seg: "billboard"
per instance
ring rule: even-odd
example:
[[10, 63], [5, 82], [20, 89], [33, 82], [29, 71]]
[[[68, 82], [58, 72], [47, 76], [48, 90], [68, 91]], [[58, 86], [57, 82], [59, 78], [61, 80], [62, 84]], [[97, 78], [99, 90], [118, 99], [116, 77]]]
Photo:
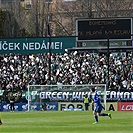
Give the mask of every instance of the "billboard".
[[[28, 104], [26, 103], [15, 103], [14, 105], [15, 111], [27, 111], [28, 107]], [[8, 103], [2, 103], [1, 106], [1, 110], [0, 111], [10, 111], [10, 104]]]
[[108, 38], [114, 40], [131, 40], [132, 28], [132, 19], [130, 18], [106, 18], [104, 19], [77, 19], [76, 22], [76, 31], [77, 41], [95, 41], [104, 40]]
[[[49, 111], [57, 111], [58, 109], [58, 103], [56, 102], [48, 102], [44, 103], [46, 104], [46, 110]], [[28, 104], [26, 103], [15, 103], [14, 107], [15, 109], [15, 111], [27, 111], [28, 109]], [[34, 111], [32, 110], [37, 111], [43, 110], [42, 109], [42, 104], [45, 104], [43, 103], [42, 102], [41, 106], [39, 102], [37, 102], [33, 104], [31, 102], [31, 110]], [[6, 112], [10, 111], [10, 104], [8, 103], [2, 103], [1, 106], [0, 111], [5, 111]]]
[[80, 109], [84, 110], [84, 103], [78, 102], [58, 102], [58, 110], [61, 111], [65, 110], [66, 109], [71, 110], [69, 111], [76, 109]]
[[118, 102], [118, 111], [133, 111], [133, 102]]
[[[38, 94], [40, 99], [42, 100], [45, 99], [49, 99], [51, 101], [82, 101], [85, 94], [88, 94], [89, 99], [91, 96], [91, 94], [88, 89], [88, 92], [87, 90], [79, 91], [78, 90], [73, 92], [71, 91], [55, 91], [41, 92]], [[106, 98], [108, 102], [111, 101], [132, 101], [133, 99], [133, 92], [127, 92], [111, 91], [106, 91]], [[103, 91], [98, 90], [98, 92], [97, 90], [98, 94], [101, 96], [101, 100], [103, 96]]]
[[52, 53], [64, 53], [65, 51], [65, 49], [75, 47], [75, 43], [76, 39], [75, 37], [54, 37], [50, 38], [12, 38], [4, 39], [0, 39], [0, 54], [18, 53], [23, 54], [31, 54], [44, 53], [48, 53], [50, 49]]
[[[74, 111], [72, 110], [76, 109], [74, 110], [79, 109], [85, 110], [85, 106], [83, 102], [58, 102], [58, 110], [61, 111], [66, 111], [64, 110], [69, 111]], [[106, 107], [108, 111], [117, 111], [117, 102], [108, 102], [107, 104], [106, 102]], [[94, 105], [93, 105], [90, 103], [88, 107], [89, 109], [89, 111], [93, 111], [94, 109]]]
[[107, 102], [106, 105], [106, 109], [109, 111], [117, 111], [118, 109], [117, 108], [117, 104], [119, 103], [115, 102]]

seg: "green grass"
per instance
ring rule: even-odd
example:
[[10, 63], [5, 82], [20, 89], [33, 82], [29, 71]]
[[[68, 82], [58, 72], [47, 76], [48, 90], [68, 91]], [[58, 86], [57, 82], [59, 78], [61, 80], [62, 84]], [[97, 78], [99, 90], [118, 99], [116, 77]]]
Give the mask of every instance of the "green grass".
[[0, 133], [10, 132], [17, 133], [66, 133], [133, 133], [133, 112], [111, 112], [112, 114], [113, 119], [109, 119], [109, 117], [100, 117], [99, 119], [99, 123], [95, 125], [93, 124], [94, 120], [92, 113], [92, 112], [81, 111], [73, 112], [63, 112], [49, 111], [47, 112], [8, 112], [2, 113], [1, 112], [3, 125], [0, 125]]

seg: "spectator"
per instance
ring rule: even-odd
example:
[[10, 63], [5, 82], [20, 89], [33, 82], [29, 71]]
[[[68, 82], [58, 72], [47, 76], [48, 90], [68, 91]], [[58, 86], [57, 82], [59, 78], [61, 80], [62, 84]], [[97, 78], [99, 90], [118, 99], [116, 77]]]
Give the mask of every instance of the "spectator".
[[13, 112], [14, 112], [15, 108], [14, 106], [15, 98], [13, 94], [11, 94], [10, 99], [10, 111]]
[[[18, 89], [22, 90], [22, 91], [27, 89], [28, 84], [33, 84], [31, 85], [39, 84], [44, 85], [51, 84], [55, 85], [60, 84], [60, 83], [64, 85], [81, 84], [106, 84], [108, 81], [108, 64], [107, 55], [105, 54], [84, 52], [80, 52], [74, 51], [74, 52], [62, 54], [51, 54], [51, 76], [49, 76], [49, 52], [48, 54], [44, 53], [45, 54], [28, 55], [14, 54], [10, 54], [0, 55], [0, 75], [1, 89], [5, 90], [6, 89]], [[129, 90], [130, 87], [131, 89], [131, 81], [133, 81], [133, 65], [132, 52], [125, 54], [110, 54], [109, 63], [110, 61], [109, 76], [109, 87], [113, 90]]]

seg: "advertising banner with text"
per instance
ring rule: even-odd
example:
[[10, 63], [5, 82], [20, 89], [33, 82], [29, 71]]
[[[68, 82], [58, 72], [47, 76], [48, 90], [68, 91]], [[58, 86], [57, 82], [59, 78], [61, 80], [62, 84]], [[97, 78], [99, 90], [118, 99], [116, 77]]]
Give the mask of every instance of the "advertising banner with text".
[[80, 102], [59, 102], [58, 105], [58, 109], [59, 111], [68, 110], [81, 109], [85, 110], [84, 109], [84, 104]]
[[[84, 103], [80, 102], [59, 102], [58, 105], [58, 110], [61, 111], [67, 110], [65, 111], [70, 110], [71, 111], [80, 109], [85, 110], [85, 108]], [[106, 105], [107, 111], [117, 111], [117, 102], [110, 102], [106, 103]], [[90, 103], [88, 107], [89, 109], [89, 111], [93, 111], [94, 109], [94, 105], [93, 105]], [[104, 111], [104, 108], [103, 109]]]
[[[57, 86], [50, 89], [48, 86], [48, 88], [44, 88], [46, 89], [41, 91], [43, 92], [36, 91], [39, 89], [35, 88], [35, 90], [30, 90], [30, 96], [34, 101], [38, 101], [53, 102], [57, 101], [66, 102], [79, 102], [83, 101], [83, 98], [85, 94], [89, 94], [88, 95], [90, 99], [90, 91], [88, 91], [88, 87], [87, 87], [83, 89], [83, 87], [81, 88], [77, 87], [73, 93], [72, 90], [71, 88], [66, 87], [67, 90], [62, 91], [64, 90], [63, 89], [60, 91], [55, 91], [57, 90]], [[124, 92], [110, 91], [106, 91], [106, 96], [107, 102], [118, 102], [116, 101], [127, 102], [127, 101], [129, 102], [133, 101], [133, 92]], [[26, 92], [14, 92], [15, 98], [16, 98], [16, 102], [27, 102], [28, 100], [28, 91], [24, 91]], [[0, 91], [0, 96], [1, 102], [5, 103], [9, 102], [8, 97], [3, 94], [5, 94], [4, 91]], [[99, 95], [100, 94], [104, 93], [102, 91], [98, 91]], [[8, 92], [8, 96], [9, 95], [11, 92]], [[4, 99], [2, 98], [3, 96], [4, 98]], [[48, 90], [50, 91], [45, 91]]]
[[[46, 110], [49, 111], [57, 111], [58, 109], [58, 103], [56, 102], [46, 102], [45, 104], [46, 106]], [[15, 111], [27, 111], [28, 109], [28, 104], [26, 103], [15, 103], [14, 107], [15, 109]], [[33, 104], [31, 102], [30, 109], [30, 110], [34, 111], [38, 111], [42, 110], [42, 107], [44, 106], [42, 106], [44, 103], [40, 104], [40, 102], [37, 102]], [[8, 103], [2, 103], [1, 106], [0, 111], [7, 112], [11, 111], [10, 110], [10, 104]]]
[[76, 38], [74, 37], [53, 37], [51, 38], [16, 38], [4, 39], [0, 39], [0, 54], [18, 53], [25, 54], [31, 54], [29, 53], [33, 54], [42, 53], [48, 53], [50, 49], [52, 53], [62, 53], [66, 52], [64, 51], [65, 49], [75, 47]]
[[133, 102], [118, 102], [118, 111], [133, 111]]
[[[53, 91], [50, 91], [52, 92], [42, 92], [39, 94], [37, 95], [40, 95], [40, 99], [42, 100], [45, 99], [49, 99], [51, 101], [55, 101], [53, 100], [60, 101], [69, 101], [67, 100], [71, 101], [69, 100], [74, 101], [82, 101], [85, 94], [88, 94], [89, 98], [90, 96], [91, 95], [89, 91], [81, 91], [83, 92], [79, 91], [71, 92], [69, 91], [65, 92], [61, 91], [63, 92], [59, 91], [57, 92]], [[106, 96], [107, 102], [124, 101], [132, 101], [133, 99], [133, 92], [122, 92], [110, 91], [106, 91]], [[103, 92], [102, 91], [98, 91], [99, 95]], [[102, 100], [102, 97], [101, 98]]]
[[[15, 109], [15, 111], [27, 111], [28, 109], [28, 104], [26, 103], [15, 103], [14, 107]], [[10, 104], [8, 103], [2, 103], [1, 106], [1, 111], [9, 112], [10, 110]]]
[[117, 102], [108, 102], [107, 101], [106, 106], [107, 111], [117, 111], [118, 110], [117, 107]]

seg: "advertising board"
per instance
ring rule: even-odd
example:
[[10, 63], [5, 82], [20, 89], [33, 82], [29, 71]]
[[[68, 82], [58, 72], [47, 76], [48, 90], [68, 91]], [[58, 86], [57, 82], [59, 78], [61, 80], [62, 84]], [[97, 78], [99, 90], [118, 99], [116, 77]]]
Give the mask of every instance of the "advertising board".
[[107, 102], [106, 107], [108, 112], [109, 111], [117, 111], [118, 110], [117, 107], [117, 102]]
[[107, 18], [103, 19], [99, 18], [101, 19], [77, 19], [76, 22], [76, 31], [77, 41], [89, 41], [96, 40], [94, 41], [109, 39], [107, 38], [114, 40], [129, 40], [131, 39], [132, 29], [132, 19], [130, 18]]
[[75, 37], [53, 37], [51, 38], [14, 38], [0, 39], [0, 54], [18, 53], [25, 54], [30, 54], [47, 53], [49, 52], [49, 48], [50, 49], [52, 53], [64, 53], [65, 51], [65, 49], [75, 47], [75, 43], [76, 39]]
[[[15, 103], [15, 106], [14, 104], [15, 111], [27, 111], [28, 107], [28, 104], [26, 103]], [[10, 104], [8, 103], [2, 103], [1, 106], [1, 111], [7, 112], [10, 111]]]
[[75, 109], [79, 109], [84, 110], [84, 104], [80, 102], [59, 102], [58, 105], [58, 109], [59, 111], [68, 110], [73, 111]]
[[133, 102], [118, 102], [118, 111], [133, 111]]
[[[86, 110], [85, 109], [85, 107], [83, 103], [81, 102], [59, 102], [58, 105], [58, 109], [59, 111], [63, 111], [65, 110], [68, 111], [66, 110], [72, 111], [78, 109]], [[106, 105], [107, 111], [117, 111], [118, 110], [117, 107], [117, 102], [108, 102]], [[88, 107], [89, 109], [89, 111], [93, 111], [94, 109], [94, 105], [93, 105], [90, 103]], [[104, 111], [104, 108], [103, 109]]]
[[[48, 102], [44, 103], [46, 104], [46, 110], [49, 111], [57, 111], [58, 109], [58, 103], [56, 102]], [[14, 107], [15, 109], [15, 111], [27, 111], [28, 109], [28, 104], [26, 103], [15, 103]], [[41, 111], [42, 109], [42, 104], [45, 104], [43, 103], [42, 102], [41, 106], [39, 102], [35, 102], [33, 105], [31, 102], [31, 110], [34, 111]], [[10, 110], [10, 104], [8, 103], [3, 103], [2, 102], [0, 111], [9, 112]]]

